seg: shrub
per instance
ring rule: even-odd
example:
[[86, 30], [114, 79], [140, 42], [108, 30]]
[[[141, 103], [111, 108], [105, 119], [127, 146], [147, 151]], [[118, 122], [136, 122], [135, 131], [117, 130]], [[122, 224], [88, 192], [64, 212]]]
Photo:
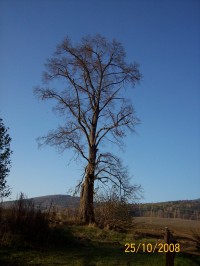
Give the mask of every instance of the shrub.
[[106, 194], [106, 195], [101, 194], [100, 196], [96, 197], [95, 216], [96, 222], [99, 227], [103, 228], [112, 229], [118, 231], [125, 231], [130, 228], [132, 224], [132, 220], [131, 211], [129, 204], [123, 199], [122, 199], [112, 192], [110, 195]]
[[45, 241], [48, 236], [49, 230], [49, 220], [50, 212], [42, 213], [40, 209], [36, 209], [32, 200], [27, 200], [22, 192], [17, 200], [13, 203], [12, 206], [6, 209], [1, 206], [0, 211], [0, 221], [1, 225], [0, 230], [0, 244], [5, 245], [14, 244], [15, 240], [19, 240], [24, 241], [28, 243], [34, 243], [41, 242]]

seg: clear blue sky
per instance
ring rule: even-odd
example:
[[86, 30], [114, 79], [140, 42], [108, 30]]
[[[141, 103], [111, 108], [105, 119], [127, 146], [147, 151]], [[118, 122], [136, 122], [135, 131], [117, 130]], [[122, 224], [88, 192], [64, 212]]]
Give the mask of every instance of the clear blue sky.
[[142, 123], [137, 128], [137, 134], [128, 136], [125, 141], [126, 151], [121, 153], [121, 157], [133, 176], [133, 183], [141, 184], [144, 190], [142, 202], [152, 202], [200, 198], [200, 0], [133, 0], [117, 1], [38, 0], [29, 0], [23, 1], [17, 0], [0, 0], [0, 116], [3, 118], [5, 125], [9, 127], [12, 140], [11, 146], [13, 151], [11, 172], [7, 180], [13, 191], [11, 198], [15, 198], [18, 192], [24, 192], [30, 197], [52, 194], [66, 194], [69, 188], [73, 187], [79, 179], [81, 174], [79, 166], [73, 163], [69, 163], [72, 153], [68, 150], [62, 155], [58, 154], [54, 148], [48, 147], [38, 150], [36, 138], [46, 134], [50, 129], [54, 129], [60, 120], [51, 111], [49, 103], [39, 102], [33, 94], [33, 88], [40, 84], [45, 61], [54, 51], [57, 44], [61, 42], [66, 35], [70, 36], [73, 42], [78, 42], [83, 35], [100, 33], [109, 39], [115, 38], [123, 43], [127, 54], [127, 62], [135, 61], [139, 63], [143, 78], [141, 82], [128, 97], [132, 99], [138, 116]]

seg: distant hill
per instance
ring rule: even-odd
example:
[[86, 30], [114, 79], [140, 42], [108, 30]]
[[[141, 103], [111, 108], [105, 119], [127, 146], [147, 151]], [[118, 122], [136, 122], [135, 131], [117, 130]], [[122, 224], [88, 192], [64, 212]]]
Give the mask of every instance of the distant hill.
[[43, 208], [49, 208], [51, 204], [56, 207], [60, 209], [63, 209], [69, 207], [77, 207], [79, 204], [80, 199], [79, 197], [75, 197], [68, 195], [48, 195], [50, 196], [45, 196], [37, 197], [33, 198], [35, 205], [36, 206]]
[[[48, 195], [46, 196], [37, 197], [27, 199], [29, 200], [32, 200], [36, 208], [40, 208], [42, 210], [47, 210], [51, 207], [55, 207], [59, 209], [63, 209], [69, 207], [77, 207], [79, 204], [79, 197], [75, 197], [68, 195]], [[15, 201], [5, 201], [4, 203], [3, 201], [3, 206], [8, 207], [12, 205]]]
[[[200, 198], [195, 200], [184, 200], [164, 202], [154, 203], [147, 203], [131, 204], [131, 214], [135, 217], [149, 217], [172, 218], [178, 218], [185, 219], [200, 220]], [[45, 196], [30, 198], [34, 203], [36, 208], [40, 208], [42, 210], [48, 210], [50, 206], [54, 207], [60, 210], [64, 209], [68, 207], [78, 207], [80, 199], [79, 197], [75, 197], [68, 195], [49, 195]], [[5, 207], [9, 207], [15, 201], [7, 201], [2, 203]]]

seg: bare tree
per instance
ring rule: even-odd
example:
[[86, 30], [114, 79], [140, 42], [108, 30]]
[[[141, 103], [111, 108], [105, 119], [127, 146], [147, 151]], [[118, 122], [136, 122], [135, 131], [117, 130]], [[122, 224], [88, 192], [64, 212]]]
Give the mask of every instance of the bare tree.
[[[109, 181], [113, 183], [128, 195], [134, 192], [135, 187], [128, 184], [126, 172], [123, 168], [119, 159], [114, 155], [103, 148], [102, 144], [109, 141], [117, 145], [123, 145], [122, 140], [126, 135], [126, 128], [134, 132], [135, 126], [139, 121], [135, 115], [134, 109], [130, 101], [125, 98], [123, 90], [130, 84], [132, 88], [141, 77], [137, 64], [127, 64], [125, 61], [125, 52], [121, 44], [114, 39], [111, 43], [105, 38], [100, 35], [83, 37], [79, 45], [73, 45], [68, 37], [58, 46], [53, 57], [47, 61], [46, 68], [44, 75], [44, 82], [47, 86], [46, 88], [36, 87], [35, 92], [41, 100], [53, 99], [56, 103], [54, 110], [65, 117], [66, 123], [42, 138], [42, 143], [58, 147], [62, 151], [71, 147], [80, 156], [85, 160], [85, 170], [82, 179], [77, 187], [81, 189], [80, 214], [83, 221], [87, 223], [94, 223], [94, 210], [93, 206], [94, 186], [94, 181], [105, 182]], [[59, 79], [63, 81], [63, 89], [53, 89], [49, 87], [49, 83]]]

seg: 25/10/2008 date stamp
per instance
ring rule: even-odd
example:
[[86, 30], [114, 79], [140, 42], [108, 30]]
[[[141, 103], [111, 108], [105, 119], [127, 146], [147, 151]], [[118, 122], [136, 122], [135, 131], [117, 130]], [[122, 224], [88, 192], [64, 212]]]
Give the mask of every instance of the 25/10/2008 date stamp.
[[131, 252], [132, 253], [137, 253], [140, 251], [150, 253], [158, 252], [161, 253], [171, 252], [176, 252], [176, 253], [180, 252], [180, 244], [176, 243], [177, 244], [157, 243], [154, 244], [150, 243], [137, 243], [139, 244], [133, 243], [126, 243], [125, 246], [125, 252], [127, 253]]

